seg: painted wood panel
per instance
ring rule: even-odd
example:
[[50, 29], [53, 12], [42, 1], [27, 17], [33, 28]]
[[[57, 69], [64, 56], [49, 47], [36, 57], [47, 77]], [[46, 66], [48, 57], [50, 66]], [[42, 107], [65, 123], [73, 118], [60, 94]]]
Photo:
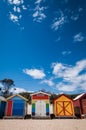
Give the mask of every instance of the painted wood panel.
[[31, 104], [27, 104], [27, 114], [30, 115], [31, 115]]
[[46, 116], [46, 105], [45, 101], [41, 100], [37, 100], [39, 101], [36, 101], [36, 105], [35, 110], [36, 108], [35, 115], [37, 116], [41, 116], [39, 117], [44, 116]]
[[37, 92], [37, 93], [32, 94], [32, 116], [41, 117], [45, 117], [50, 115], [50, 108], [49, 99], [49, 95], [45, 93], [41, 92]]
[[20, 116], [24, 115], [24, 105], [25, 107], [24, 101], [20, 100], [19, 101], [15, 100], [14, 102], [13, 100], [13, 105], [12, 116]]
[[0, 103], [0, 118], [3, 118], [5, 111], [6, 102], [2, 101]]
[[86, 114], [86, 99], [82, 99], [81, 103], [82, 107], [82, 114]]
[[45, 99], [49, 99], [48, 95], [38, 94], [37, 95], [33, 95], [32, 98], [32, 99], [36, 100], [34, 99], [41, 99], [39, 100]]
[[7, 110], [6, 108], [7, 112], [6, 110], [6, 116], [12, 116], [12, 108], [13, 102], [14, 101], [10, 100], [7, 102]]
[[54, 112], [55, 116], [74, 116], [74, 110], [73, 101], [65, 95], [61, 94], [63, 95], [61, 95], [56, 99], [54, 101]]
[[17, 116], [15, 117], [20, 116], [25, 116], [27, 110], [26, 105], [26, 101], [28, 100], [24, 98], [20, 95], [12, 95], [12, 96], [8, 98], [7, 102], [6, 115], [7, 116], [14, 116], [12, 117]]

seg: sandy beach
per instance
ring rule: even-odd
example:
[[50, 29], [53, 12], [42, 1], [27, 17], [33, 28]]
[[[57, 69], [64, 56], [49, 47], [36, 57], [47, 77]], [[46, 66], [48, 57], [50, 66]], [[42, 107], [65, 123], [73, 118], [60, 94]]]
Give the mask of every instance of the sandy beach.
[[36, 120], [37, 119], [31, 120], [33, 119], [27, 120], [22, 120], [18, 119], [14, 120], [15, 119], [11, 120], [12, 119], [8, 120], [7, 119], [5, 120], [0, 120], [0, 130], [85, 130], [86, 128], [86, 119], [81, 119], [83, 120], [79, 119], [80, 120], [74, 119], [61, 119], [45, 120], [38, 120], [40, 119]]

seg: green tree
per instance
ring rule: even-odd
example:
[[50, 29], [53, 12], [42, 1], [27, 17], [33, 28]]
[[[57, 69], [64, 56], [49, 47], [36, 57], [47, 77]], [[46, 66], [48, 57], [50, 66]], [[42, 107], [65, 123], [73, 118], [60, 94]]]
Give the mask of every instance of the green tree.
[[6, 78], [2, 80], [0, 80], [0, 82], [2, 85], [2, 87], [0, 87], [0, 90], [3, 95], [3, 96], [7, 97], [9, 95], [9, 91], [12, 86], [14, 86], [14, 81], [12, 79], [8, 79]]

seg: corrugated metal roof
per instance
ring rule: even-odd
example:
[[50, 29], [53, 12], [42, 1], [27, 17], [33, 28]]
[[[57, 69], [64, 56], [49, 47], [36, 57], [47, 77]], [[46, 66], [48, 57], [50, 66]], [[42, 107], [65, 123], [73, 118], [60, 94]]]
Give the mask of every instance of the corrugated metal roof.
[[6, 99], [2, 96], [0, 96], [0, 101], [6, 101]]
[[72, 100], [76, 100], [82, 97], [85, 93], [83, 93], [79, 95]]

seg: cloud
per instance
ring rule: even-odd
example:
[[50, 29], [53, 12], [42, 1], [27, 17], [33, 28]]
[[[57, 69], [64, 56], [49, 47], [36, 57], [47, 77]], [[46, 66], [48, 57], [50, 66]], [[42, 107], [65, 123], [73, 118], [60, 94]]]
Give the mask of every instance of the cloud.
[[75, 21], [79, 19], [79, 14], [74, 14], [76, 15], [72, 15], [71, 18], [71, 19]]
[[40, 4], [42, 1], [43, 0], [38, 0], [34, 3], [36, 4]]
[[46, 76], [42, 69], [24, 69], [23, 72], [28, 75], [29, 75], [35, 79], [42, 79]]
[[70, 55], [72, 52], [70, 51], [63, 51], [62, 54], [64, 56]]
[[53, 72], [52, 72], [55, 76], [55, 78], [60, 79], [61, 79], [61, 82], [58, 82], [56, 86], [57, 89], [61, 91], [70, 91], [68, 92], [72, 91], [70, 92], [77, 90], [75, 91], [80, 90], [86, 90], [86, 85], [85, 87], [86, 83], [86, 59], [76, 62], [75, 66], [67, 65], [65, 65], [61, 63], [54, 63], [52, 64]]
[[15, 15], [10, 12], [9, 15], [9, 19], [13, 22], [17, 22], [18, 23], [22, 16], [23, 15], [16, 16], [18, 15]]
[[48, 7], [44, 7], [39, 4], [43, 1], [41, 0], [37, 0], [35, 3], [35, 9], [33, 9], [33, 13], [34, 12], [32, 16], [33, 16], [33, 21], [39, 22], [43, 22], [41, 21], [46, 18], [46, 16], [44, 12], [47, 8]]
[[85, 40], [86, 40], [86, 36], [85, 38], [81, 32], [77, 34], [73, 37], [73, 41], [76, 42], [81, 42]]
[[15, 23], [20, 26], [20, 20], [22, 17], [22, 10], [25, 10], [26, 9], [24, 4], [24, 0], [7, 0], [8, 2], [9, 10], [8, 15], [10, 20], [14, 23]]
[[25, 89], [16, 87], [17, 88], [12, 88], [11, 87], [10, 92], [14, 94], [18, 93], [27, 92]]
[[13, 12], [17, 12], [20, 13], [21, 11], [22, 10], [18, 7], [14, 6], [13, 10], [15, 11]]
[[[53, 73], [55, 75], [59, 74], [57, 75], [60, 76], [60, 72], [62, 75], [62, 71], [63, 71], [67, 68], [61, 63], [57, 63], [59, 62], [55, 63], [52, 63]], [[59, 72], [59, 73], [58, 74], [58, 72]]]
[[8, 0], [9, 5], [10, 4], [19, 5], [24, 3], [24, 0]]
[[54, 86], [54, 82], [50, 79], [48, 80], [46, 79], [40, 82], [42, 84], [47, 84], [49, 86]]
[[84, 9], [80, 7], [78, 10], [80, 12], [82, 12]]
[[77, 86], [73, 86], [73, 84], [68, 84], [62, 83], [58, 83], [56, 86], [56, 87], [59, 91], [70, 92], [76, 91]]
[[22, 9], [25, 10], [27, 10], [27, 7], [24, 5], [22, 5]]
[[55, 31], [62, 27], [65, 23], [66, 22], [66, 18], [61, 10], [60, 12], [59, 10], [59, 14], [60, 16], [55, 18], [52, 25], [51, 24], [51, 29], [55, 30]]

